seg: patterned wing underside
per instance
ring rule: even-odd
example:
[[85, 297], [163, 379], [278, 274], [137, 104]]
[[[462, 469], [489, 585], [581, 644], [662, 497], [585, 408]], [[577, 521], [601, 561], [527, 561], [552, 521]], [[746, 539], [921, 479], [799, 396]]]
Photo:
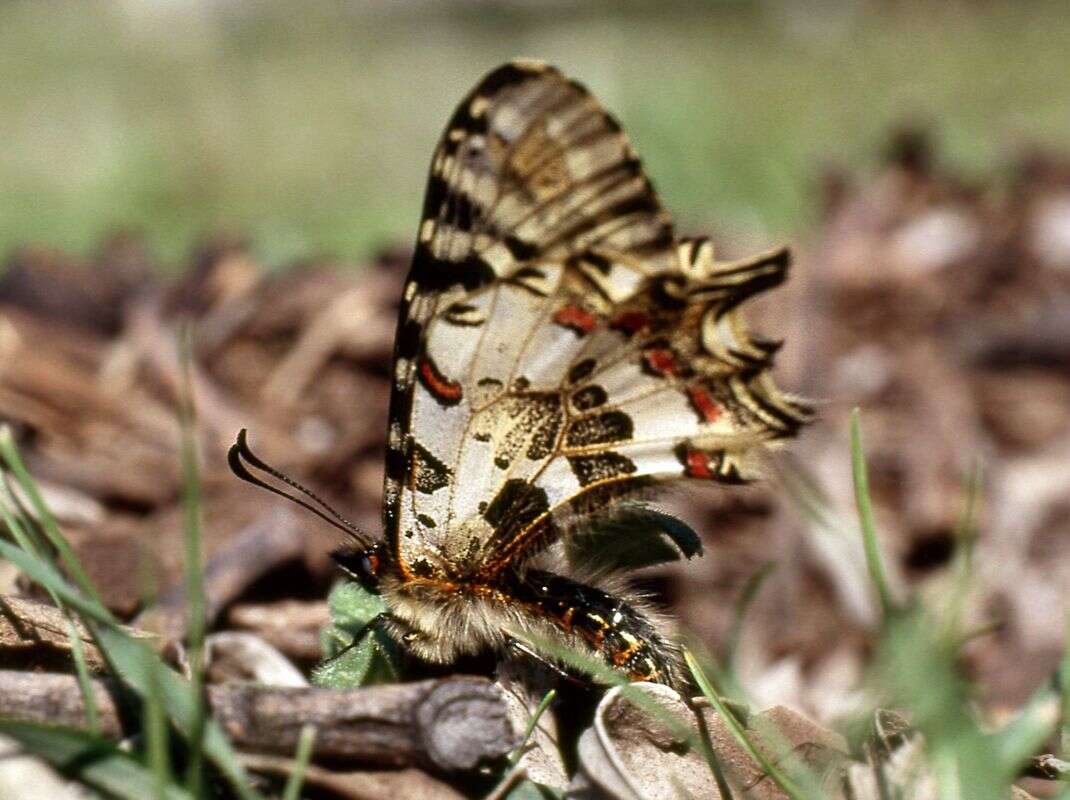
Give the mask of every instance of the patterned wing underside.
[[619, 127], [584, 89], [542, 64], [517, 63], [491, 73], [458, 108], [435, 154], [414, 263], [406, 286], [396, 348], [384, 509], [385, 524], [402, 568], [412, 574], [453, 578], [489, 577], [526, 557], [558, 534], [554, 517], [618, 497], [647, 483], [685, 477], [732, 482], [748, 478], [747, 455], [761, 443], [793, 434], [809, 414], [803, 403], [779, 393], [768, 374], [775, 344], [750, 337], [735, 312], [741, 301], [784, 280], [788, 252], [780, 250], [743, 263], [716, 263], [708, 240], [675, 241], [670, 222]]

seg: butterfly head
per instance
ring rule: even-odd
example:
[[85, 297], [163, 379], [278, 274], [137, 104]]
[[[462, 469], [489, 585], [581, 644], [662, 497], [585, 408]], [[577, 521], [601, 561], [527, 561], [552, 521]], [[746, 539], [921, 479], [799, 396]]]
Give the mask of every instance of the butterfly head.
[[388, 568], [389, 564], [389, 553], [385, 545], [380, 542], [360, 548], [345, 548], [334, 551], [332, 557], [339, 567], [362, 585], [368, 591], [378, 593], [381, 578]]

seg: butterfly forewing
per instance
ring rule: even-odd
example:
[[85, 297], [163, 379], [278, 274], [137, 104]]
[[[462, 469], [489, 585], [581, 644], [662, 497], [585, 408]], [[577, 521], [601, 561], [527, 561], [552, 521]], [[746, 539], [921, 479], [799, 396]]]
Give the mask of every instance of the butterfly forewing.
[[746, 455], [764, 441], [792, 434], [809, 413], [802, 404], [778, 392], [767, 374], [775, 345], [749, 336], [734, 310], [747, 297], [782, 282], [787, 264], [785, 250], [735, 264], [717, 263], [706, 240], [678, 241], [626, 137], [583, 88], [540, 64], [510, 64], [490, 74], [458, 108], [436, 151], [413, 266], [405, 291], [396, 349], [384, 515], [400, 567], [410, 574], [459, 578], [489, 577], [520, 562], [558, 534], [555, 511], [579, 507], [594, 494], [608, 501], [648, 482], [687, 477], [731, 482], [746, 479]]

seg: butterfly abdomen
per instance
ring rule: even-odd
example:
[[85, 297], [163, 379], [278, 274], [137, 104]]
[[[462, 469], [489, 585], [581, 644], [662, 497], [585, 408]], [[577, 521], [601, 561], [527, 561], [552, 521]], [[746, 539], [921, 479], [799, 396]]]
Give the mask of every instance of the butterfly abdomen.
[[636, 600], [625, 601], [620, 592], [610, 592], [557, 575], [537, 570], [529, 570], [522, 576], [515, 577], [510, 587], [516, 601], [528, 608], [530, 613], [551, 623], [563, 632], [575, 636], [609, 666], [621, 672], [633, 681], [652, 681], [676, 685], [679, 681], [678, 653], [676, 648], [662, 632], [660, 619]]

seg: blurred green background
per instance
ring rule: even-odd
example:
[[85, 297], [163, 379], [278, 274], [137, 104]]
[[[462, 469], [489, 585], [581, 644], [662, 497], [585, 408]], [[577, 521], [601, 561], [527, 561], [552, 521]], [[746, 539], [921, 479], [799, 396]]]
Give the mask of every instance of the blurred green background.
[[1070, 8], [1063, 2], [936, 2], [498, 3], [190, 0], [89, 2], [0, 2], [0, 253], [17, 244], [42, 243], [86, 253], [106, 231], [119, 227], [141, 231], [164, 262], [178, 264], [198, 237], [219, 229], [245, 234], [270, 265], [318, 253], [358, 259], [377, 246], [412, 239], [431, 150], [454, 104], [485, 71], [516, 55], [546, 59], [587, 83], [623, 122], [671, 210], [686, 228], [760, 240], [799, 232], [818, 213], [817, 180], [825, 165], [871, 165], [893, 126], [908, 120], [934, 124], [949, 161], [971, 174], [990, 174], [1028, 143], [1064, 146], [1070, 141]]

